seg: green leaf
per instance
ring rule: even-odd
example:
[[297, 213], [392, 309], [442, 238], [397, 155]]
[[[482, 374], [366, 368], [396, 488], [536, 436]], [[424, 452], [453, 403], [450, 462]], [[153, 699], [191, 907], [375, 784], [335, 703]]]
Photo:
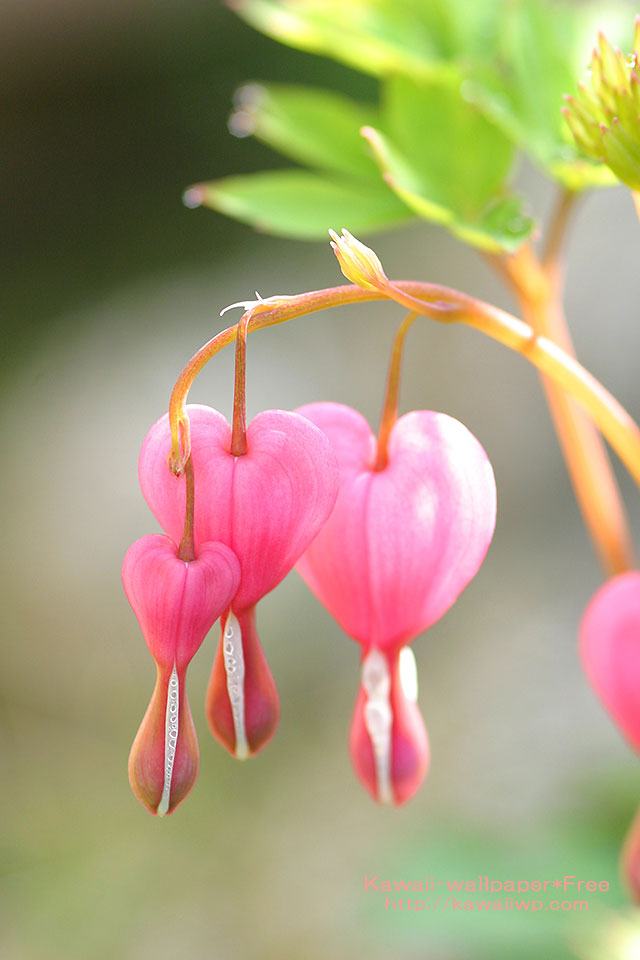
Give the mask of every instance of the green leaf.
[[463, 214], [472, 214], [487, 203], [503, 187], [512, 165], [514, 150], [508, 138], [473, 105], [463, 100], [460, 83], [425, 83], [399, 77], [386, 82], [383, 93], [385, 129], [413, 166], [420, 169], [423, 183], [450, 207]]
[[421, 217], [444, 225], [465, 241], [487, 250], [515, 250], [531, 232], [534, 222], [522, 213], [520, 199], [506, 192], [505, 183], [513, 160], [513, 148], [508, 138], [473, 105], [463, 100], [457, 84], [421, 83], [404, 78], [394, 78], [385, 88], [385, 113], [387, 134], [369, 128], [368, 137], [387, 183], [407, 205]]
[[231, 119], [231, 128], [238, 127], [241, 133], [250, 133], [278, 151], [303, 164], [352, 176], [378, 180], [379, 172], [360, 133], [361, 126], [376, 122], [378, 115], [377, 107], [361, 105], [337, 93], [325, 90], [283, 85], [251, 85], [238, 90], [238, 109]]
[[399, 224], [411, 218], [412, 213], [400, 199], [380, 181], [376, 183], [364, 181], [336, 180], [304, 170], [285, 170], [228, 178], [201, 185], [188, 192], [187, 203], [196, 198], [198, 202], [249, 224], [258, 230], [298, 239], [326, 239], [329, 228], [339, 229], [344, 225], [357, 234], [364, 234]]
[[436, 0], [426, 3], [421, 0], [303, 0], [294, 4], [269, 0], [236, 0], [233, 8], [252, 26], [288, 45], [311, 52], [326, 55], [368, 74], [383, 75], [392, 72], [406, 72], [427, 78], [452, 72], [451, 55], [457, 53], [457, 45], [454, 38], [455, 28], [448, 15], [449, 2]]
[[497, 124], [551, 176], [569, 189], [575, 190], [614, 181], [604, 167], [587, 159], [578, 152], [562, 114], [563, 95], [576, 91], [578, 82], [585, 74], [590, 51], [596, 36], [594, 23], [583, 6], [570, 6], [538, 0], [515, 0], [503, 6], [499, 47], [492, 57], [477, 65], [467, 81], [467, 92]]

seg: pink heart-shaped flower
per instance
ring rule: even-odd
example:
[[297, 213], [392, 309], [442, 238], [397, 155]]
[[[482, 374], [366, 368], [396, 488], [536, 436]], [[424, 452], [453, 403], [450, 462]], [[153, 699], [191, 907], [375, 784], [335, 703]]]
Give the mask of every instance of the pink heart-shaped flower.
[[[207, 697], [207, 719], [212, 732], [235, 757], [252, 756], [272, 738], [280, 714], [277, 690], [259, 642], [255, 626], [255, 603], [282, 580], [328, 518], [338, 493], [338, 466], [326, 436], [308, 420], [295, 413], [277, 410], [263, 411], [253, 419], [246, 430], [247, 452], [238, 458], [231, 454], [231, 426], [215, 409], [198, 405], [188, 405], [195, 495], [194, 518], [194, 545], [213, 540], [228, 544], [241, 563], [241, 582], [225, 619]], [[139, 463], [140, 484], [146, 500], [164, 530], [178, 541], [182, 535], [185, 512], [185, 478], [176, 479], [166, 467], [171, 444], [169, 422], [166, 415], [151, 428], [142, 446]]]
[[352, 408], [330, 402], [304, 406], [297, 411], [317, 425], [329, 438], [340, 466], [340, 492], [331, 518], [297, 564], [297, 570], [346, 632], [366, 648], [398, 649], [441, 617], [477, 572], [490, 544], [495, 525], [496, 495], [493, 471], [482, 446], [460, 422], [444, 414], [417, 410], [398, 419], [391, 433], [386, 468], [375, 471], [376, 440], [366, 420]]
[[587, 677], [603, 703], [634, 748], [640, 752], [640, 572], [634, 571], [612, 578], [596, 592], [586, 609], [580, 626], [580, 652]]
[[[340, 404], [319, 403], [299, 409], [329, 437], [340, 467], [340, 492], [331, 517], [297, 564], [298, 571], [346, 632], [364, 647], [361, 683], [351, 728], [350, 753], [357, 775], [378, 802], [400, 804], [412, 797], [426, 775], [429, 759], [428, 738], [417, 703], [403, 688], [401, 664], [408, 656], [415, 674], [415, 661], [406, 644], [444, 614], [478, 570], [488, 548], [495, 527], [496, 493], [492, 469], [482, 446], [462, 424], [447, 415], [426, 411], [411, 412], [397, 421], [391, 430], [384, 469], [376, 469], [377, 442], [368, 424], [358, 412]], [[415, 676], [408, 687], [416, 687]]]
[[135, 739], [129, 756], [129, 778], [134, 793], [152, 814], [171, 813], [189, 793], [197, 777], [199, 761], [198, 745], [186, 691], [186, 668], [214, 623], [231, 602], [240, 582], [240, 566], [233, 552], [223, 544], [208, 542], [199, 544], [193, 561], [185, 562], [179, 556], [177, 547], [169, 537], [158, 535], [142, 537], [129, 548], [123, 562], [122, 579], [126, 594], [140, 625], [144, 637], [157, 665], [157, 677], [153, 696]]
[[[330, 446], [324, 434], [306, 419], [293, 412], [270, 410], [259, 413], [247, 427], [247, 454], [236, 458], [230, 452], [231, 428], [225, 417], [214, 409], [200, 405], [188, 405], [195, 483], [194, 541], [196, 546], [207, 539], [226, 543], [240, 560], [242, 573], [241, 584], [232, 607], [237, 611], [251, 607], [283, 579], [326, 521], [335, 502], [338, 489], [338, 471]], [[173, 477], [166, 466], [171, 445], [168, 415], [164, 415], [150, 430], [143, 444], [139, 461], [139, 478], [144, 497], [165, 532], [179, 543], [182, 534], [185, 510], [185, 479]]]
[[164, 668], [185, 669], [215, 622], [228, 607], [237, 591], [240, 579], [239, 563], [233, 552], [222, 543], [206, 542], [198, 545], [194, 560], [187, 563], [179, 558], [178, 549], [170, 537], [155, 534], [143, 537], [134, 543], [126, 553], [122, 567], [122, 579], [126, 595], [140, 625], [144, 638], [157, 664]]

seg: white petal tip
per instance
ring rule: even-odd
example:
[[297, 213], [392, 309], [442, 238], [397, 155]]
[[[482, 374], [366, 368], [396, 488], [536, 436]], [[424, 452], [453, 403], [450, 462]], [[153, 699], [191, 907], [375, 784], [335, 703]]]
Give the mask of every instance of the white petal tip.
[[406, 699], [412, 702], [417, 702], [418, 696], [418, 684], [417, 665], [413, 651], [410, 647], [406, 646], [401, 649], [399, 657], [399, 672], [401, 687]]

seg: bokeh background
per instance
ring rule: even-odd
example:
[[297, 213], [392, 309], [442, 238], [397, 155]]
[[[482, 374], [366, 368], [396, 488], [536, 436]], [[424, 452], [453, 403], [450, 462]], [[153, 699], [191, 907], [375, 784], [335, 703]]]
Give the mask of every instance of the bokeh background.
[[[279, 733], [265, 752], [244, 766], [230, 759], [205, 730], [203, 700], [216, 638], [211, 635], [190, 670], [190, 695], [201, 748], [200, 782], [176, 815], [161, 821], [146, 814], [129, 790], [125, 761], [153, 687], [154, 667], [120, 585], [120, 563], [130, 541], [157, 528], [137, 488], [138, 449], [148, 427], [166, 408], [172, 384], [187, 358], [223, 325], [217, 312], [232, 301], [333, 285], [341, 279], [329, 247], [263, 237], [210, 211], [184, 209], [180, 194], [192, 182], [281, 164], [264, 146], [230, 137], [226, 126], [233, 90], [246, 80], [306, 81], [373, 98], [375, 83], [335, 64], [289, 50], [255, 33], [215, 0], [22, 3], [4, 0], [0, 44], [5, 161], [1, 400], [3, 539], [1, 583], [4, 637], [0, 653], [0, 956], [3, 960], [333, 958], [460, 960], [586, 956], [596, 929], [625, 899], [617, 878], [618, 848], [640, 797], [638, 763], [588, 688], [576, 655], [577, 623], [601, 576], [575, 506], [536, 377], [522, 360], [470, 330], [415, 324], [404, 368], [402, 408], [434, 408], [460, 418], [482, 441], [495, 467], [500, 515], [493, 545], [480, 574], [445, 618], [416, 642], [421, 706], [431, 737], [433, 767], [420, 794], [403, 810], [378, 809], [356, 782], [346, 752], [347, 733], [358, 681], [358, 652], [294, 574], [260, 604], [258, 625], [283, 701]], [[581, 203], [569, 241], [567, 305], [579, 358], [638, 416], [640, 228], [625, 189], [594, 192]], [[256, 334], [249, 346], [249, 413], [327, 398], [352, 404], [376, 424], [397, 311], [375, 305], [314, 316]], [[364, 893], [364, 874], [395, 879], [493, 877], [539, 879], [570, 874], [612, 883], [610, 893], [590, 896], [589, 914], [385, 914], [383, 894]], [[420, 224], [373, 239], [390, 276], [441, 281], [506, 306], [512, 305], [484, 262], [441, 230]], [[219, 355], [196, 383], [191, 397], [231, 414], [233, 357]], [[551, 187], [525, 165], [517, 174], [542, 219], [553, 201]], [[640, 533], [639, 494], [619, 470], [636, 535]]]

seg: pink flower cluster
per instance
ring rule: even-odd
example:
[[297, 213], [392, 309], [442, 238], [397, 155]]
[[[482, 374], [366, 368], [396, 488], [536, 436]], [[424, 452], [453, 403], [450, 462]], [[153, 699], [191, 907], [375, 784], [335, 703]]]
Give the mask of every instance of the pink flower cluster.
[[153, 814], [171, 813], [188, 794], [198, 774], [198, 746], [185, 689], [186, 668], [219, 616], [222, 630], [206, 699], [207, 720], [212, 733], [236, 758], [255, 755], [273, 736], [280, 710], [276, 688], [256, 632], [256, 604], [296, 565], [305, 582], [362, 650], [361, 681], [351, 728], [350, 751], [356, 774], [378, 802], [401, 804], [413, 795], [426, 775], [429, 758], [427, 734], [416, 701], [415, 661], [407, 644], [444, 614], [479, 569], [490, 543], [495, 525], [496, 499], [493, 472], [483, 448], [461, 423], [443, 414], [417, 410], [399, 419], [392, 430], [385, 467], [376, 468], [376, 439], [359, 413], [339, 404], [319, 403], [291, 412], [272, 410], [260, 413], [247, 427], [247, 453], [237, 457], [231, 453], [231, 426], [219, 412], [204, 406], [188, 406], [194, 486], [193, 561], [180, 560], [178, 549], [185, 523], [186, 479], [174, 477], [166, 467], [172, 439], [167, 415], [152, 427], [143, 444], [139, 465], [140, 484], [147, 502], [166, 535], [143, 537], [127, 551], [122, 573], [125, 590], [157, 667], [156, 688], [130, 754], [129, 771], [133, 792]]

